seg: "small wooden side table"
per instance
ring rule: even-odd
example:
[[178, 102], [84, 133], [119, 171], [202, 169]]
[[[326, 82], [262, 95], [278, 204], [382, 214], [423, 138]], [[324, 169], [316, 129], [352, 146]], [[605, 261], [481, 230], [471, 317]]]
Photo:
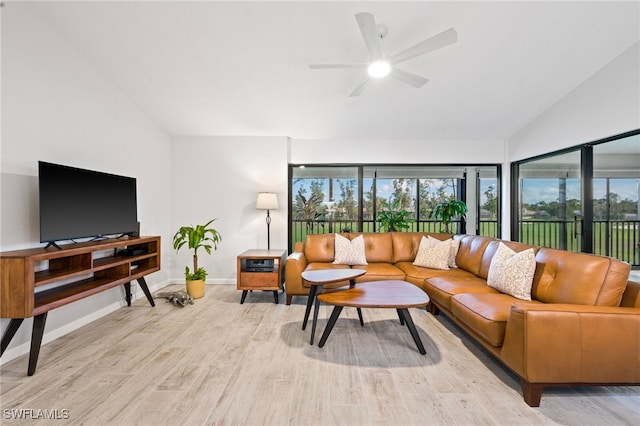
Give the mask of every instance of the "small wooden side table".
[[[312, 323], [312, 329], [310, 339], [310, 344], [313, 345], [319, 308], [319, 302], [316, 295], [323, 293], [323, 286], [327, 284], [337, 283], [343, 281], [348, 280], [350, 289], [356, 285], [355, 279], [360, 276], [365, 274], [366, 270], [347, 268], [349, 269], [334, 269], [318, 270], [302, 271], [302, 278], [311, 285], [305, 314], [301, 330], [305, 330], [312, 305], [315, 303], [314, 317]], [[361, 325], [364, 325], [361, 310], [358, 308], [357, 310]]]
[[286, 260], [287, 250], [279, 249], [259, 250], [261, 249], [252, 249], [244, 252], [237, 257], [237, 289], [242, 290], [242, 294], [240, 304], [244, 303], [248, 291], [259, 290], [273, 290], [275, 304], [279, 304], [278, 295], [278, 290], [283, 290], [285, 275], [284, 271]]

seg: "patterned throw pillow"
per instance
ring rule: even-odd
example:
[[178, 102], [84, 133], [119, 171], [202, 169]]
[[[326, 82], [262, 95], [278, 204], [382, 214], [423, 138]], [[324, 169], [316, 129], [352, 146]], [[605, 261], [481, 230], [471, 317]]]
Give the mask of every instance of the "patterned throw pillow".
[[531, 301], [531, 289], [536, 267], [535, 254], [532, 248], [517, 253], [501, 242], [491, 262], [488, 273], [487, 284], [499, 291], [510, 295], [522, 300]]
[[332, 264], [340, 264], [353, 266], [354, 265], [368, 265], [366, 258], [364, 240], [363, 236], [361, 235], [351, 240], [338, 234], [335, 234], [335, 258]]
[[412, 265], [443, 270], [448, 270], [449, 266], [450, 246], [449, 242], [445, 242], [432, 238], [430, 239], [423, 236], [420, 243], [416, 257]]
[[[448, 266], [451, 268], [457, 268], [457, 265], [455, 261], [460, 245], [460, 240], [455, 240], [451, 238], [447, 240], [446, 240], [450, 245], [450, 249], [448, 262]], [[437, 241], [441, 241], [433, 237], [429, 236], [428, 235], [428, 239], [432, 239]]]

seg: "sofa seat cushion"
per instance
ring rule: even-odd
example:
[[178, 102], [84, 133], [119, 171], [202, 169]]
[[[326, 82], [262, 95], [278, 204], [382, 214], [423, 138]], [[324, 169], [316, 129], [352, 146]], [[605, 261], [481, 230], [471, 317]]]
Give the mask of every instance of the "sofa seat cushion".
[[[350, 269], [349, 265], [335, 265], [331, 263], [321, 262], [313, 262], [306, 265], [305, 271], [317, 270], [336, 269]], [[326, 285], [326, 288], [334, 288], [341, 287], [345, 285], [349, 285], [349, 281], [347, 279], [346, 281], [332, 284]], [[308, 282], [303, 279], [302, 283], [304, 287], [310, 288], [312, 286]]]
[[356, 282], [361, 282], [385, 280], [405, 280], [405, 273], [400, 269], [389, 263], [370, 263], [367, 265], [360, 265], [352, 267], [355, 269], [361, 269], [366, 271], [365, 275], [361, 276], [356, 279]]
[[451, 305], [452, 313], [456, 319], [471, 329], [490, 344], [496, 347], [502, 346], [504, 338], [507, 320], [513, 304], [535, 303], [539, 304], [541, 302], [525, 302], [507, 294], [497, 293], [463, 293], [452, 296]]
[[405, 280], [424, 288], [424, 283], [425, 279], [437, 277], [473, 277], [473, 274], [457, 268], [446, 270], [439, 270], [421, 267], [413, 265], [411, 262], [399, 262], [394, 265], [406, 274]]
[[[447, 311], [451, 312], [451, 300], [453, 296], [463, 293], [479, 293], [498, 294], [498, 291], [490, 287], [488, 287], [486, 281], [467, 272], [467, 275], [457, 275], [443, 276], [426, 279], [424, 283], [424, 289], [435, 304]], [[452, 272], [461, 270], [452, 270]]]

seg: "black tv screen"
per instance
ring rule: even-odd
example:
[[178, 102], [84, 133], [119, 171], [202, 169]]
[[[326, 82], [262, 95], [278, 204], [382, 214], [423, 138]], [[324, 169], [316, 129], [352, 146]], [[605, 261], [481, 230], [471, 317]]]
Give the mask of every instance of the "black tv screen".
[[127, 177], [39, 161], [39, 190], [40, 242], [51, 242], [89, 237], [100, 237], [123, 234], [133, 235], [138, 232], [136, 178]]

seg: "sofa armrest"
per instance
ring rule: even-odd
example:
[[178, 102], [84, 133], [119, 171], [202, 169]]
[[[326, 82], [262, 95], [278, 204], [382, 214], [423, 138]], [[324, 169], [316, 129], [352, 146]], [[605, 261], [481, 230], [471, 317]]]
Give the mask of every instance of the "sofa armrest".
[[303, 252], [293, 252], [287, 257], [286, 262], [285, 273], [287, 300], [288, 304], [290, 304], [292, 294], [293, 295], [305, 295], [309, 293], [309, 289], [303, 286], [301, 274], [305, 269], [307, 265], [307, 261]]
[[558, 304], [522, 305], [516, 303], [512, 305], [506, 328], [505, 337], [500, 356], [506, 365], [528, 382], [544, 384], [557, 383], [620, 383], [640, 383], [640, 309], [635, 308]]

